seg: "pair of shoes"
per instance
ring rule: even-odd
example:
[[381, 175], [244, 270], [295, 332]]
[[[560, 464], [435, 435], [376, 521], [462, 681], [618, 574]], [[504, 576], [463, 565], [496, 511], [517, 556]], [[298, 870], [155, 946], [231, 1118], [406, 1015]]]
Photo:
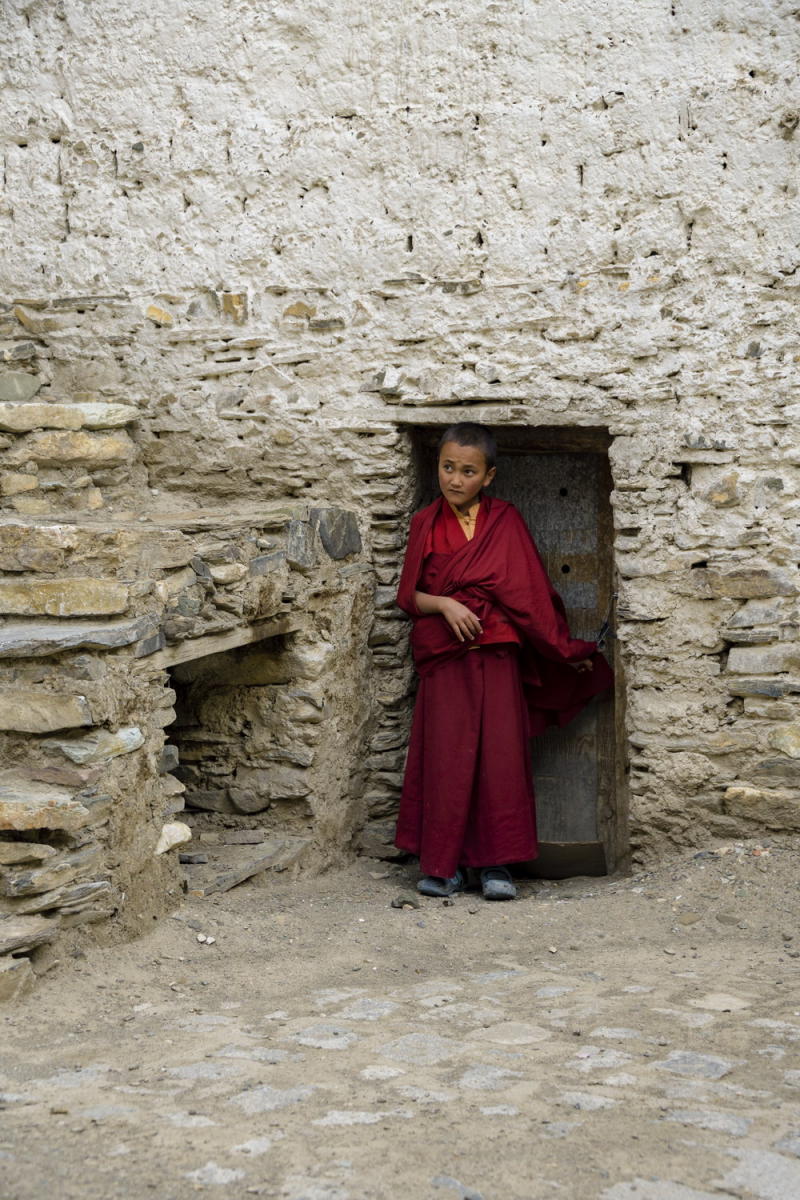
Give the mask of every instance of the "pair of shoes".
[[480, 879], [483, 897], [487, 900], [512, 900], [516, 897], [517, 891], [512, 881], [510, 872], [505, 867], [488, 867], [480, 869]]
[[432, 876], [424, 876], [417, 882], [417, 891], [426, 896], [439, 897], [447, 897], [464, 890], [466, 885], [466, 879], [464, 873], [458, 868], [454, 876], [447, 878]]

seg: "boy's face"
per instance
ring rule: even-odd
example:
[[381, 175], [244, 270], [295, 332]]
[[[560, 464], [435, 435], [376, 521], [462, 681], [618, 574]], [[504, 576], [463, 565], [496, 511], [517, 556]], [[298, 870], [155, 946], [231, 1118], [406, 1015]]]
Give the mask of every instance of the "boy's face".
[[496, 472], [494, 467], [488, 469], [484, 453], [476, 446], [463, 446], [455, 442], [449, 441], [441, 449], [438, 467], [438, 480], [443, 496], [458, 509], [468, 509], [483, 487], [490, 483]]

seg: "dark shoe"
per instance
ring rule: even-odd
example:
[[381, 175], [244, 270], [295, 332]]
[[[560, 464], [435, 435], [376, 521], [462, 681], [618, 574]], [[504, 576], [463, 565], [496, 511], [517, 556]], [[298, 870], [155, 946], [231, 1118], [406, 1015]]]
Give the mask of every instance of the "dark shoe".
[[424, 895], [434, 897], [447, 897], [464, 890], [466, 885], [466, 878], [459, 868], [453, 877], [447, 878], [431, 876], [424, 876], [417, 882], [417, 891]]
[[510, 872], [505, 867], [488, 867], [480, 869], [480, 879], [483, 897], [488, 900], [513, 900], [517, 894], [516, 888], [512, 881]]

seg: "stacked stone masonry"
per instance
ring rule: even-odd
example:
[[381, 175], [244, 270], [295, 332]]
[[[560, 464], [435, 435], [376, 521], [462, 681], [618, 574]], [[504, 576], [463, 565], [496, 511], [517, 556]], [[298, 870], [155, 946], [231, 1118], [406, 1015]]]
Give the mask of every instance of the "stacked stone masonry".
[[[800, 31], [795, 5], [623, 1], [613, 6], [545, 4], [357, 5], [351, 1], [260, 10], [233, 0], [211, 7], [189, 0], [147, 14], [111, 0], [87, 6], [33, 2], [15, 4], [6, 25], [0, 236], [5, 246], [0, 314], [0, 617], [3, 766], [0, 951], [19, 955], [76, 923], [164, 910], [180, 888], [175, 854], [153, 855], [164, 823], [179, 821], [183, 785], [218, 812], [259, 812], [313, 835], [312, 863], [332, 862], [354, 845], [383, 847], [398, 797], [413, 687], [405, 622], [392, 603], [409, 516], [420, 494], [410, 429], [468, 418], [523, 428], [602, 429], [609, 433], [618, 592], [616, 656], [625, 703], [625, 759], [631, 852], [640, 859], [717, 836], [800, 831], [800, 641], [798, 637], [798, 306], [796, 61]], [[177, 691], [184, 781], [161, 767]]]

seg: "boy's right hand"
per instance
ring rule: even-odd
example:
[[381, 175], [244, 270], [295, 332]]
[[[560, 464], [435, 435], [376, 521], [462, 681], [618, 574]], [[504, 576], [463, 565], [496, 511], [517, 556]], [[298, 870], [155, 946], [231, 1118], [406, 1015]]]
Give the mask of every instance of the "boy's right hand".
[[483, 632], [480, 621], [476, 615], [467, 607], [451, 597], [441, 597], [439, 611], [456, 637], [461, 642], [472, 640]]

